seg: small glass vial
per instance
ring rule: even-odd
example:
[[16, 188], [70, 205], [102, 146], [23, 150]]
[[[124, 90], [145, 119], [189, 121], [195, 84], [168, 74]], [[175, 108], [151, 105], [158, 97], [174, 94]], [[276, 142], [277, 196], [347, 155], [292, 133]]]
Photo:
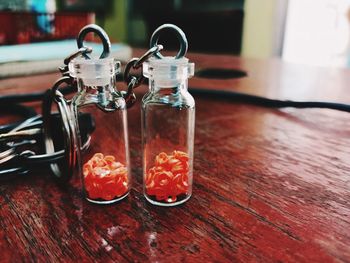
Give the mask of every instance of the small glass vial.
[[174, 206], [183, 203], [189, 199], [192, 193], [193, 163], [194, 130], [195, 120], [195, 102], [188, 90], [188, 78], [193, 76], [194, 70], [194, 64], [189, 62], [187, 58], [161, 57], [163, 58], [152, 58], [143, 64], [143, 73], [145, 77], [149, 78], [149, 92], [142, 98], [142, 130], [143, 152], [143, 185], [145, 198], [152, 204], [162, 206]]
[[72, 110], [74, 113], [74, 120], [78, 121], [78, 115], [85, 115], [85, 118], [92, 118], [95, 125], [91, 138], [89, 148], [82, 144], [82, 135], [87, 133], [82, 130], [86, 128], [83, 123], [75, 124], [78, 128], [76, 141], [77, 145], [78, 171], [82, 179], [84, 195], [89, 202], [100, 204], [109, 204], [120, 200], [124, 198], [128, 195], [130, 187], [129, 151], [128, 142], [127, 119], [126, 103], [121, 94], [117, 91], [115, 83], [115, 76], [120, 70], [120, 64], [109, 58], [99, 59], [86, 59], [80, 58], [72, 61], [70, 65], [70, 74], [77, 79], [78, 92], [72, 100]]

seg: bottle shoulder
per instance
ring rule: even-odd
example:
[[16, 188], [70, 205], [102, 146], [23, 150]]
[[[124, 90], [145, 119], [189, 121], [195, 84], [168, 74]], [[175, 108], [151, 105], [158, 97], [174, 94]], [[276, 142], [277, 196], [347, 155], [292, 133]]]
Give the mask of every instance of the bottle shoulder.
[[84, 107], [93, 104], [102, 109], [104, 109], [104, 108], [108, 111], [114, 109], [122, 109], [126, 108], [126, 103], [123, 97], [119, 92], [115, 92], [95, 94], [80, 92], [75, 95], [72, 99], [72, 103], [73, 107]]
[[170, 107], [187, 108], [194, 108], [195, 106], [195, 101], [193, 97], [187, 90], [185, 90], [178, 92], [174, 93], [170, 92], [153, 92], [149, 91], [149, 92], [145, 94], [142, 100], [142, 105], [143, 107], [147, 107], [149, 105], [153, 105], [157, 104], [162, 105], [169, 105]]

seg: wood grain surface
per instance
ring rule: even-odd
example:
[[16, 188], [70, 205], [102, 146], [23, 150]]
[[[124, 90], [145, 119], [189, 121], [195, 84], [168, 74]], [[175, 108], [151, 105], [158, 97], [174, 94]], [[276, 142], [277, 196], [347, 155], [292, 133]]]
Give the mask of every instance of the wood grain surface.
[[[81, 187], [76, 179], [64, 187], [57, 185], [45, 168], [41, 168], [24, 177], [0, 182], [0, 262], [274, 262], [350, 262], [350, 127], [349, 114], [329, 110], [309, 109], [271, 109], [231, 102], [225, 98], [196, 97], [196, 123], [193, 197], [183, 205], [171, 208], [162, 208], [148, 204], [142, 194], [142, 182], [140, 120], [140, 103], [128, 110], [128, 118], [133, 184], [129, 197], [117, 204], [103, 206], [93, 205], [82, 199]], [[212, 89], [234, 90], [281, 99], [305, 99], [340, 101], [350, 103], [350, 70], [315, 68], [284, 63], [276, 59], [268, 60], [256, 60], [225, 56], [190, 54], [190, 59], [195, 62], [197, 69], [216, 68], [247, 70], [248, 76], [240, 79], [215, 79], [195, 78], [190, 81], [190, 86]], [[0, 80], [0, 94], [20, 93], [43, 89], [50, 86], [58, 74]], [[138, 102], [147, 89], [145, 85], [137, 90]]]

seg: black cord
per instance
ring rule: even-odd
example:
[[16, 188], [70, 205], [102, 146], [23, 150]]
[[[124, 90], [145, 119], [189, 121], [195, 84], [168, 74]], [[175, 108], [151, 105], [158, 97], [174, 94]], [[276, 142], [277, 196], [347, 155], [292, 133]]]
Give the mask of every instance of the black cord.
[[37, 115], [36, 111], [31, 107], [29, 107], [22, 105], [15, 103], [17, 104], [12, 104], [10, 105], [6, 103], [0, 103], [0, 113], [3, 114], [14, 114], [19, 115], [26, 119], [34, 116]]
[[[5, 113], [10, 115], [12, 114], [21, 116], [24, 120], [33, 117], [37, 115], [37, 112], [31, 107], [19, 104], [22, 103], [38, 101], [43, 101], [46, 91], [43, 92], [37, 92], [22, 94], [16, 94], [6, 95], [0, 96], [0, 113]], [[22, 121], [19, 122], [11, 123], [10, 124], [0, 125], [0, 133], [4, 133], [8, 132], [15, 127], [19, 125]], [[61, 89], [60, 90], [63, 95], [72, 93], [76, 89], [72, 86], [68, 86]]]
[[13, 115], [13, 114], [21, 116], [23, 118], [22, 121], [7, 124], [1, 125], [0, 126], [0, 133], [6, 133], [8, 132], [17, 126], [23, 121], [29, 118], [33, 117], [37, 115], [37, 112], [31, 107], [26, 106], [19, 104], [9, 104], [5, 103], [1, 104], [0, 102], [0, 111], [1, 115], [4, 114]]
[[260, 106], [271, 108], [284, 108], [288, 107], [301, 108], [323, 108], [330, 109], [347, 112], [350, 112], [350, 105], [341, 103], [330, 102], [326, 102], [306, 101], [302, 102], [287, 100], [278, 100], [252, 95], [242, 93], [233, 91], [228, 91], [211, 89], [195, 88], [190, 88], [189, 90], [191, 94], [201, 96], [206, 96], [212, 98], [226, 99], [234, 102], [245, 103]]

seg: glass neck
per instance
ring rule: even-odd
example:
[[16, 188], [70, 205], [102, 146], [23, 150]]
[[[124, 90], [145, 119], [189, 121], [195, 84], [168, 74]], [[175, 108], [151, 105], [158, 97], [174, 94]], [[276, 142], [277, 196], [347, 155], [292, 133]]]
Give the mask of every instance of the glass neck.
[[180, 92], [187, 91], [188, 87], [188, 79], [186, 78], [187, 79], [183, 79], [176, 82], [169, 83], [162, 81], [158, 81], [154, 79], [150, 79], [150, 81], [149, 88], [151, 93], [171, 94], [169, 93], [175, 94]]
[[78, 78], [77, 80], [77, 84], [78, 92], [82, 92], [94, 94], [96, 91], [103, 92], [111, 92], [116, 91], [115, 84], [115, 76], [110, 76], [109, 78], [101, 79], [88, 79]]
[[102, 80], [94, 80], [84, 79], [78, 78], [77, 83], [78, 91], [78, 95], [77, 104], [87, 104], [94, 103], [100, 105], [107, 105], [113, 95], [117, 92], [115, 82], [115, 78], [116, 77], [112, 76], [108, 79]]

